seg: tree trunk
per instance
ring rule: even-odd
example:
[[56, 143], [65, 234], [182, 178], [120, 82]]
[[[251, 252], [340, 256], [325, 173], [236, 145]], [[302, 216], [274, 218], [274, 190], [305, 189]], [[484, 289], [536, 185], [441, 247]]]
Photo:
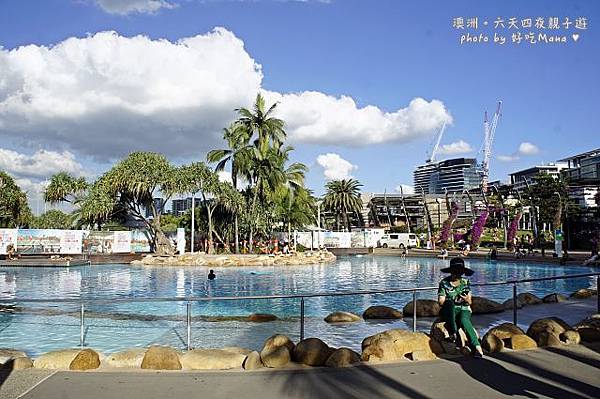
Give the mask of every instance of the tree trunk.
[[239, 254], [239, 232], [238, 221], [238, 217], [237, 213], [236, 213], [234, 221], [234, 233], [235, 249], [235, 253], [238, 254]]
[[213, 229], [212, 216], [213, 210], [212, 210], [210, 205], [207, 204], [208, 227], [208, 244], [207, 253], [212, 255], [213, 251]]
[[[253, 251], [253, 240], [254, 226], [252, 222], [251, 221], [249, 228], [249, 252], [252, 253]], [[255, 191], [253, 195], [253, 200], [251, 208], [252, 214], [252, 216], [255, 216], [255, 209], [258, 196], [258, 183], [255, 187]]]

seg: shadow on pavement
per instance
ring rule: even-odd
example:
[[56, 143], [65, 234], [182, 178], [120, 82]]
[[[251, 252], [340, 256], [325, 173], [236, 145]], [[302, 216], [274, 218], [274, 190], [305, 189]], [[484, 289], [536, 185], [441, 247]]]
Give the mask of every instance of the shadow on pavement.
[[[464, 372], [472, 378], [504, 395], [511, 396], [519, 395], [531, 398], [537, 398], [541, 395], [551, 398], [560, 399], [568, 398], [579, 399], [600, 397], [600, 390], [588, 384], [540, 367], [530, 362], [501, 354], [496, 354], [495, 358], [521, 367], [532, 373], [548, 380], [548, 382], [535, 378], [530, 377], [508, 369], [500, 364], [488, 358], [474, 360], [466, 358], [447, 359], [450, 361], [459, 364]], [[553, 384], [553, 382], [566, 386], [573, 390], [565, 389]]]
[[430, 397], [423, 394], [418, 391], [387, 376], [374, 368], [364, 365], [338, 369], [324, 370], [320, 373], [299, 371], [290, 373], [285, 382], [281, 391], [281, 397], [292, 398], [350, 398], [354, 399], [373, 398], [389, 398], [408, 397], [418, 399], [429, 399]]

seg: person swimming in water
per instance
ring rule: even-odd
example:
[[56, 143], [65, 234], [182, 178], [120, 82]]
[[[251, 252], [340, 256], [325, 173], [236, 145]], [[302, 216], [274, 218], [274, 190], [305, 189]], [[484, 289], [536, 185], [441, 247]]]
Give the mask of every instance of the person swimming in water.
[[209, 272], [208, 276], [208, 280], [214, 280], [216, 277], [216, 273], [215, 275], [214, 270], [211, 269]]

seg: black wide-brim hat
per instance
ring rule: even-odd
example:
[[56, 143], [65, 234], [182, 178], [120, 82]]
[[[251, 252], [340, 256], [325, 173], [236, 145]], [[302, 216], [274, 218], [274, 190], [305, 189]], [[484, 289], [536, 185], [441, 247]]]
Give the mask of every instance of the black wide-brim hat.
[[470, 269], [465, 267], [463, 258], [454, 258], [450, 260], [450, 266], [446, 268], [440, 269], [444, 273], [459, 274], [463, 274], [467, 276], [470, 276], [474, 274], [474, 271]]

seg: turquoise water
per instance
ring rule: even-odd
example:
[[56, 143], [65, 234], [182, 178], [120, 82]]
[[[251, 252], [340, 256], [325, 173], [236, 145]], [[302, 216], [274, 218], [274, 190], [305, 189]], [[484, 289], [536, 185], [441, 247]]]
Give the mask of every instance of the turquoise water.
[[[33, 355], [49, 350], [79, 345], [79, 304], [26, 303], [19, 300], [32, 299], [69, 298], [73, 299], [154, 298], [266, 295], [339, 292], [435, 286], [443, 275], [440, 271], [448, 262], [436, 259], [365, 256], [361, 257], [341, 257], [335, 264], [301, 266], [238, 268], [231, 267], [216, 269], [217, 279], [211, 282], [206, 281], [207, 267], [152, 267], [121, 265], [108, 265], [65, 268], [0, 268], [0, 299], [11, 303], [16, 309], [0, 313], [0, 346], [22, 349]], [[192, 334], [194, 347], [215, 347], [236, 345], [259, 349], [264, 339], [276, 332], [285, 333], [297, 339], [299, 332], [299, 299], [275, 299], [271, 300], [201, 301], [192, 304], [193, 325]], [[85, 344], [106, 353], [128, 347], [162, 343], [184, 348], [186, 333], [185, 321], [186, 307], [184, 302], [110, 302], [86, 305]], [[306, 336], [327, 337], [330, 344], [357, 347], [365, 336], [392, 327], [406, 327], [404, 320], [391, 323], [364, 322], [343, 326], [330, 326], [322, 321], [323, 316], [338, 309], [361, 314], [368, 306], [380, 304], [401, 308], [413, 298], [410, 293], [395, 294], [311, 298], [306, 300]], [[591, 268], [580, 266], [563, 267], [533, 263], [498, 263], [470, 260], [467, 265], [477, 272], [470, 278], [473, 283], [544, 277], [591, 272]], [[591, 277], [523, 284], [518, 290], [532, 292], [540, 296], [554, 292], [569, 293], [579, 288], [595, 286]], [[236, 320], [208, 321], [201, 316], [245, 316], [253, 313], [272, 313], [282, 319], [276, 322], [260, 324]], [[513, 294], [510, 286], [474, 287], [475, 294], [503, 302]], [[419, 298], [435, 298], [435, 291], [419, 294]]]

